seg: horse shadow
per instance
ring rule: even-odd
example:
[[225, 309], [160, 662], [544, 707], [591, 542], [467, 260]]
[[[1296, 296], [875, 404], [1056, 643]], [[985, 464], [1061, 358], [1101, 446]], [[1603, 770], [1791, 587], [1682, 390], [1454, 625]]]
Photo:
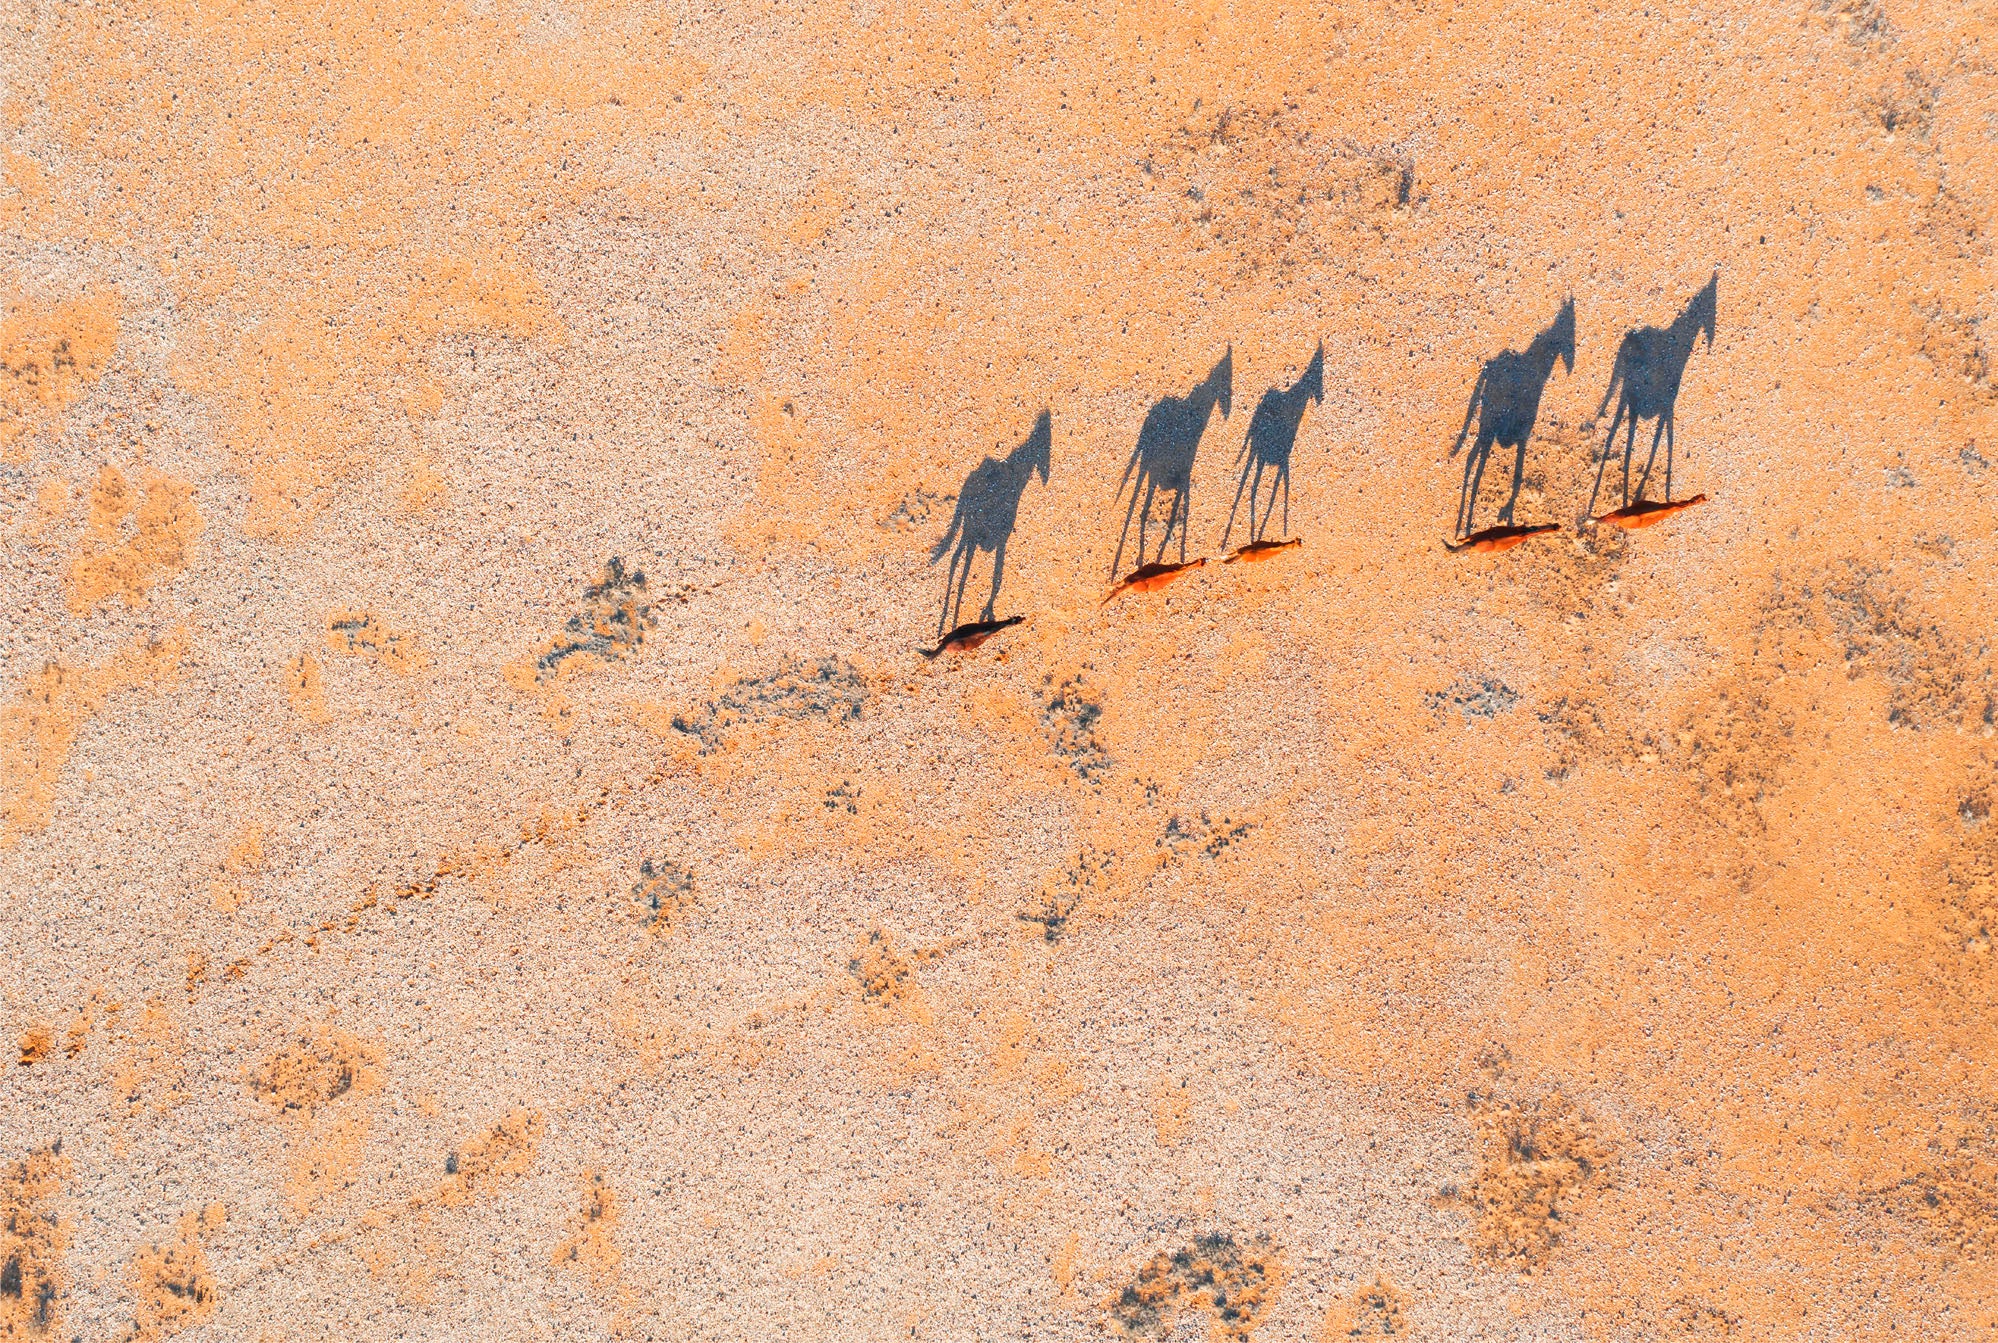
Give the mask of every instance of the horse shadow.
[[[1268, 389], [1253, 412], [1237, 462], [1242, 467], [1238, 488], [1222, 538], [1222, 549], [1226, 548], [1245, 490], [1249, 501], [1249, 541], [1260, 541], [1275, 508], [1279, 489], [1283, 498], [1283, 535], [1289, 535], [1288, 512], [1292, 452], [1308, 404], [1324, 400], [1323, 375], [1323, 349], [1321, 341], [1304, 373], [1287, 389]], [[1266, 470], [1271, 474], [1268, 502], [1258, 522], [1257, 506]]]
[[968, 474], [960, 490], [949, 528], [930, 553], [932, 565], [950, 551], [939, 634], [957, 625], [968, 577], [980, 550], [993, 555], [991, 585], [980, 620], [995, 620], [994, 608], [1003, 580], [1006, 547], [1016, 527], [1020, 499], [1032, 476], [1038, 474], [1044, 485], [1049, 478], [1051, 459], [1051, 413], [1043, 409], [1028, 436], [1003, 459], [987, 457]]
[[1524, 352], [1504, 350], [1484, 364], [1468, 403], [1465, 419], [1449, 455], [1454, 458], [1464, 447], [1475, 418], [1478, 432], [1465, 461], [1456, 522], [1458, 536], [1470, 534], [1483, 475], [1495, 443], [1515, 452], [1511, 493], [1498, 514], [1499, 524], [1511, 524], [1522, 488], [1527, 444], [1535, 426], [1542, 396], [1557, 359], [1571, 373], [1574, 365], [1576, 327], [1573, 297], [1566, 300], [1554, 320], [1534, 337]]
[[1113, 578], [1119, 573], [1133, 515], [1138, 517], [1138, 562], [1144, 564], [1148, 525], [1155, 500], [1161, 492], [1171, 495], [1170, 507], [1155, 559], [1162, 561], [1176, 530], [1183, 562], [1185, 558], [1193, 468], [1198, 446], [1216, 406], [1225, 420], [1230, 413], [1232, 386], [1232, 345], [1211, 371], [1186, 397], [1164, 396], [1148, 412], [1118, 490], [1119, 498], [1128, 484], [1132, 494], [1111, 568]]
[[1630, 478], [1638, 420], [1656, 420], [1650, 452], [1637, 484], [1636, 500], [1641, 502], [1650, 479], [1662, 437], [1666, 449], [1665, 500], [1670, 501], [1674, 448], [1674, 409], [1687, 363], [1700, 334], [1711, 349], [1717, 324], [1717, 268], [1705, 287], [1690, 300], [1668, 328], [1644, 327], [1627, 332], [1619, 346], [1608, 387], [1596, 414], [1598, 422], [1614, 396], [1618, 404], [1601, 452], [1596, 480], [1587, 513], [1593, 515], [1618, 428], [1627, 426], [1623, 462], [1623, 507], [1633, 503]]

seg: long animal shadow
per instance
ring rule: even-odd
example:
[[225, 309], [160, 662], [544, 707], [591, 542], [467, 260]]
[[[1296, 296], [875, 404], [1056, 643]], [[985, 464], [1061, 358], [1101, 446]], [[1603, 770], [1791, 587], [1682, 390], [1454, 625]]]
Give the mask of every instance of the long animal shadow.
[[1232, 345], [1209, 373], [1185, 398], [1166, 396], [1149, 409], [1117, 493], [1120, 497], [1128, 484], [1131, 498], [1111, 568], [1112, 578], [1119, 573], [1133, 515], [1138, 517], [1138, 563], [1146, 563], [1147, 529], [1154, 502], [1159, 493], [1169, 493], [1171, 504], [1155, 558], [1161, 560], [1176, 531], [1179, 536], [1181, 561], [1185, 559], [1193, 469], [1198, 444], [1217, 405], [1224, 420], [1230, 413], [1232, 386]]
[[[1249, 542], [1261, 541], [1275, 507], [1279, 489], [1283, 499], [1283, 526], [1280, 534], [1287, 536], [1292, 452], [1308, 404], [1324, 400], [1323, 375], [1323, 349], [1321, 341], [1304, 373], [1287, 389], [1266, 390], [1253, 412], [1237, 462], [1242, 467], [1238, 488], [1222, 538], [1222, 549], [1226, 548], [1245, 490], [1249, 501]], [[1266, 470], [1271, 476], [1268, 501], [1258, 521], [1257, 507]]]
[[1716, 333], [1718, 269], [1705, 286], [1691, 299], [1668, 328], [1644, 327], [1627, 332], [1619, 346], [1608, 387], [1596, 414], [1598, 421], [1615, 396], [1618, 405], [1600, 455], [1597, 479], [1591, 493], [1588, 512], [1592, 517], [1618, 429], [1627, 425], [1623, 462], [1623, 507], [1633, 504], [1630, 474], [1639, 419], [1657, 420], [1650, 452], [1638, 482], [1636, 498], [1641, 502], [1655, 464], [1661, 437], [1666, 447], [1665, 500], [1670, 501], [1674, 448], [1674, 409], [1687, 363], [1701, 332], [1710, 349]]
[[1015, 529], [1021, 495], [1035, 473], [1046, 484], [1051, 462], [1051, 413], [1043, 409], [1027, 437], [1003, 459], [987, 457], [965, 477], [948, 530], [931, 551], [932, 565], [951, 551], [938, 630], [940, 634], [957, 623], [969, 574], [980, 550], [993, 555], [991, 585], [980, 619], [995, 620], [995, 606], [1003, 580], [1006, 547]]
[[1478, 432], [1465, 461], [1456, 524], [1458, 536], [1470, 534], [1482, 479], [1494, 444], [1512, 449], [1515, 454], [1511, 493], [1498, 514], [1500, 524], [1511, 524], [1522, 487], [1527, 444], [1536, 423], [1541, 398], [1557, 359], [1572, 373], [1575, 355], [1575, 307], [1572, 297], [1566, 301], [1551, 324], [1536, 335], [1523, 353], [1507, 349], [1485, 362], [1467, 405], [1466, 417], [1449, 455], [1454, 458], [1464, 447], [1475, 418]]

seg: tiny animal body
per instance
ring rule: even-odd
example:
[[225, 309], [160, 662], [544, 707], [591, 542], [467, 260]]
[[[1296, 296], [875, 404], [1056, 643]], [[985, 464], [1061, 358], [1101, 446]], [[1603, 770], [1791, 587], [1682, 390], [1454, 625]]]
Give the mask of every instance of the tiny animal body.
[[1111, 591], [1105, 599], [1106, 603], [1127, 592], [1147, 592], [1162, 588], [1191, 570], [1204, 566], [1207, 560], [1203, 557], [1184, 563], [1168, 563], [1158, 562], [1146, 564], [1133, 571]]
[[1638, 529], [1650, 526], [1704, 502], [1708, 496], [1703, 493], [1678, 501], [1642, 501], [1594, 518], [1596, 524], [1609, 523], [1628, 529]]
[[1024, 616], [1016, 615], [1003, 619], [963, 624], [952, 630], [935, 648], [917, 650], [927, 659], [933, 659], [946, 652], [968, 652], [976, 649], [1000, 632], [1025, 620]]
[[1445, 550], [1453, 552], [1468, 550], [1479, 552], [1497, 552], [1509, 549], [1532, 537], [1558, 531], [1559, 524], [1511, 525], [1491, 527], [1471, 534], [1455, 544], [1445, 541]]
[[1265, 561], [1290, 548], [1302, 546], [1301, 537], [1280, 541], [1254, 541], [1229, 554], [1223, 562], [1231, 564], [1239, 562], [1258, 563]]

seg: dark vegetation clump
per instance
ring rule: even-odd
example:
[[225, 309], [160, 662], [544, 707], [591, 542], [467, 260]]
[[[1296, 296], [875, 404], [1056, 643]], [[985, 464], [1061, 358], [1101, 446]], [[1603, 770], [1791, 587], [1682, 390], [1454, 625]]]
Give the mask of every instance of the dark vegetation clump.
[[600, 582], [585, 587], [583, 608], [567, 620], [562, 631], [535, 662], [536, 682], [546, 682], [559, 676], [569, 660], [581, 655], [606, 662], [626, 657], [642, 643], [646, 632], [657, 624], [646, 598], [647, 580], [642, 570], [626, 570], [622, 558], [614, 556], [607, 561]]
[[1432, 710], [1456, 708], [1467, 723], [1475, 719], [1491, 719], [1515, 706], [1519, 695], [1502, 682], [1490, 677], [1473, 678], [1465, 677], [1446, 690], [1428, 692], [1424, 698]]
[[698, 711], [673, 718], [673, 729], [699, 740], [701, 755], [719, 748], [732, 731], [740, 727], [773, 720], [826, 719], [837, 722], [857, 720], [869, 693], [864, 678], [855, 667], [841, 659], [826, 658], [813, 663], [787, 658], [775, 671], [759, 677], [744, 677]]
[[1184, 1249], [1156, 1255], [1110, 1306], [1110, 1319], [1126, 1337], [1164, 1337], [1171, 1333], [1178, 1313], [1191, 1307], [1211, 1315], [1213, 1338], [1245, 1341], [1267, 1314], [1283, 1275], [1275, 1256], [1260, 1246], [1244, 1247], [1226, 1232], [1200, 1236]]
[[1056, 684], [1053, 675], [1048, 675], [1042, 692], [1041, 721], [1053, 738], [1053, 750], [1085, 782], [1096, 783], [1112, 764], [1112, 759], [1095, 734], [1103, 711], [1101, 702], [1088, 692], [1079, 676], [1072, 676]]

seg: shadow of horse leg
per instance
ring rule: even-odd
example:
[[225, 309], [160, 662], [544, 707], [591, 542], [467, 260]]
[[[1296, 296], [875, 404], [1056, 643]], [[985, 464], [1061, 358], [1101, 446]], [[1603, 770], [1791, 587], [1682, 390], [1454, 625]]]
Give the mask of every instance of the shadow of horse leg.
[[1506, 503], [1498, 515], [1498, 520], [1504, 524], [1513, 524], [1516, 507], [1523, 487], [1523, 473], [1526, 456], [1526, 440], [1522, 439], [1516, 447], [1516, 454], [1513, 478], [1510, 493]]
[[1478, 449], [1474, 446], [1465, 458], [1463, 478], [1460, 487], [1460, 495], [1455, 534], [1460, 536], [1468, 534], [1470, 521], [1475, 505], [1475, 494], [1474, 477], [1478, 464]]
[[1001, 587], [1007, 540], [1002, 536], [994, 552], [992, 577], [990, 590], [983, 609], [982, 621], [991, 621], [996, 618], [994, 614], [997, 599]]
[[977, 551], [975, 545], [961, 544], [958, 553], [953, 557], [952, 572], [956, 579], [956, 593], [948, 601], [948, 616], [940, 627], [940, 632], [955, 626], [960, 618], [966, 584]]
[[1634, 452], [1635, 431], [1637, 419], [1634, 407], [1627, 421], [1627, 433], [1622, 465], [1623, 477], [1622, 506], [1627, 507], [1631, 504], [1630, 485], [1630, 473]]
[[[1277, 469], [1283, 492], [1283, 528], [1279, 540], [1286, 539], [1290, 536], [1288, 513], [1290, 498], [1290, 467], [1287, 460]], [[1271, 504], [1274, 505], [1276, 489], [1273, 484]]]
[[[1647, 489], [1649, 480], [1652, 473], [1660, 442], [1665, 433], [1667, 422], [1665, 415], [1661, 414], [1654, 432], [1654, 438], [1644, 467], [1639, 477], [1638, 498], [1642, 500]], [[1669, 501], [1669, 484], [1667, 497]]]
[[1493, 440], [1481, 432], [1473, 450], [1473, 462], [1467, 462], [1467, 472], [1475, 462], [1475, 471], [1471, 479], [1463, 522], [1459, 535], [1469, 535], [1474, 522], [1475, 507], [1482, 485], [1482, 478], [1488, 461]]
[[[1121, 555], [1128, 537], [1132, 517], [1136, 510], [1138, 499], [1138, 491], [1135, 483], [1132, 489], [1130, 502], [1113, 559], [1111, 574], [1112, 579], [1117, 577], [1121, 564]], [[1141, 535], [1139, 552], [1142, 556], [1143, 543]]]
[[[1253, 457], [1244, 462], [1238, 487], [1224, 531], [1222, 547], [1225, 551], [1232, 532], [1232, 527], [1244, 493], [1250, 479], [1250, 473], [1256, 462]], [[1253, 498], [1251, 504], [1251, 526], [1253, 529]]]
[[1669, 406], [1664, 414], [1665, 438], [1667, 456], [1665, 490], [1665, 500], [1669, 503], [1672, 497], [1673, 458], [1674, 446], [1673, 411]]
[[1627, 406], [1626, 401], [1620, 400], [1615, 414], [1601, 450], [1597, 478], [1589, 500], [1587, 514], [1593, 517], [1608, 462], [1612, 456], [1614, 438], [1623, 421]]
[[1144, 501], [1139, 510], [1139, 541], [1137, 552], [1139, 565], [1146, 563], [1145, 557], [1147, 546], [1148, 525], [1151, 511], [1155, 504], [1157, 489], [1156, 479], [1148, 479]]
[[953, 590], [956, 585], [960, 551], [953, 551], [947, 571], [942, 604], [939, 617], [938, 630], [939, 635], [949, 630], [953, 604]]

